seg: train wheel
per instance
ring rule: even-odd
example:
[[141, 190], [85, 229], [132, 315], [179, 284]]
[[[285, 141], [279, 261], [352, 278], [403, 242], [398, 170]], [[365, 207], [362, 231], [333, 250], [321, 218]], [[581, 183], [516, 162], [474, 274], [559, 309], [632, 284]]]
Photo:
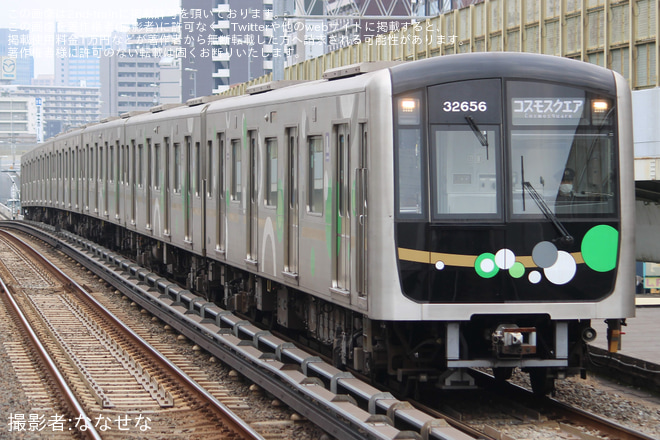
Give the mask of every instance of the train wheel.
[[535, 394], [539, 395], [543, 395], [554, 394], [555, 388], [555, 379], [550, 373], [549, 368], [531, 368], [529, 372], [532, 390]]
[[512, 367], [496, 367], [491, 370], [493, 370], [493, 374], [496, 380], [501, 381], [505, 381], [509, 380], [512, 376], [512, 375], [514, 368]]

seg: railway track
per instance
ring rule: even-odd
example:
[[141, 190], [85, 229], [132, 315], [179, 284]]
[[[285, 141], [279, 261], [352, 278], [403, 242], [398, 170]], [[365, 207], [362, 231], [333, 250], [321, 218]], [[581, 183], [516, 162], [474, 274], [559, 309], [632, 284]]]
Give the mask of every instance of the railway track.
[[349, 439], [375, 438], [381, 439], [405, 438], [410, 435], [424, 439], [442, 438], [462, 439], [485, 438], [481, 433], [459, 423], [451, 425], [445, 420], [433, 417], [360, 380], [351, 374], [343, 372], [272, 334], [259, 328], [153, 273], [110, 251], [66, 232], [57, 232], [53, 229], [38, 230], [23, 222], [10, 225], [33, 234], [76, 260], [119, 290], [133, 301], [261, 388], [336, 438]]
[[[530, 388], [510, 382], [501, 382], [485, 372], [476, 370], [470, 371], [480, 389], [458, 394], [444, 394], [440, 400], [427, 399], [425, 404], [416, 403], [421, 409], [433, 415], [436, 407], [494, 438], [510, 440], [519, 438], [568, 439], [592, 440], [599, 439], [638, 440], [652, 440], [656, 438], [638, 430], [566, 403], [551, 397], [535, 395]], [[523, 373], [518, 376], [528, 378]]]
[[[501, 400], [487, 400], [496, 412], [502, 409], [501, 413], [491, 417], [501, 422], [480, 422], [479, 416], [458, 407], [443, 408], [443, 413], [400, 400], [363, 382], [355, 375], [340, 371], [317, 358], [227, 312], [187, 291], [180, 289], [151, 273], [93, 244], [74, 238], [68, 234], [61, 234], [67, 239], [61, 242], [61, 249], [79, 247], [86, 248], [97, 264], [96, 274], [107, 279], [123, 274], [124, 281], [118, 283], [121, 290], [145, 308], [151, 307], [152, 312], [171, 325], [199, 345], [225, 362], [337, 438], [393, 438], [399, 431], [412, 429], [422, 438], [516, 438], [511, 432], [540, 431], [549, 434], [554, 433], [565, 438], [589, 438], [590, 433], [624, 439], [651, 439], [645, 435], [594, 417], [586, 423], [584, 413], [575, 416], [575, 410], [564, 405], [561, 411], [531, 396], [523, 398], [519, 396]], [[290, 394], [293, 389], [294, 394], [306, 393], [306, 400], [315, 400], [318, 409], [304, 406]], [[278, 385], [268, 384], [268, 377], [280, 376]], [[326, 414], [331, 414], [332, 425], [318, 413], [319, 409]], [[447, 420], [447, 412], [455, 414], [455, 420]], [[350, 428], [340, 429], [339, 418]], [[239, 360], [229, 360], [229, 354], [238, 355]], [[343, 435], [356, 430], [360, 433], [352, 436]], [[261, 365], [262, 372], [254, 371], [255, 365]], [[461, 427], [465, 425], [473, 425], [471, 430]], [[497, 389], [494, 393], [509, 394]], [[417, 424], [422, 428], [413, 429]]]
[[[180, 433], [182, 438], [263, 438], [223, 404], [117, 320], [82, 288], [17, 238], [3, 231], [0, 235], [0, 277], [4, 280], [5, 300], [13, 304], [13, 316], [22, 315], [23, 331], [34, 333], [33, 341], [40, 344], [50, 360], [37, 362], [32, 347], [15, 347], [12, 351], [19, 380], [31, 385], [26, 391], [35, 403], [35, 414], [50, 419], [59, 416], [63, 436], [79, 435], [94, 438], [122, 438], [143, 436], [172, 438], [173, 433]], [[53, 390], [52, 383], [58, 383], [57, 391]], [[39, 373], [30, 377], [30, 371]]]

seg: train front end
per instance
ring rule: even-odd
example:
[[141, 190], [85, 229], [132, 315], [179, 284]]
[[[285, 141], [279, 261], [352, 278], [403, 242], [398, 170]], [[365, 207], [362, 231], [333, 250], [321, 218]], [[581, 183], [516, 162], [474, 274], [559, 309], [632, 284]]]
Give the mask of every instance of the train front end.
[[450, 56], [393, 68], [395, 242], [401, 291], [406, 300], [418, 304], [425, 324], [419, 339], [435, 334], [438, 346], [419, 358], [440, 360], [448, 372], [443, 384], [464, 383], [464, 367], [491, 367], [497, 376], [507, 378], [516, 366], [530, 372], [533, 387], [540, 392], [551, 391], [554, 378], [576, 373], [582, 369], [585, 344], [594, 338], [591, 319], [607, 319], [612, 349], [617, 345], [621, 321], [634, 315], [633, 285], [634, 273], [632, 142], [629, 87], [620, 76], [608, 70], [577, 61], [537, 55], [500, 53]]

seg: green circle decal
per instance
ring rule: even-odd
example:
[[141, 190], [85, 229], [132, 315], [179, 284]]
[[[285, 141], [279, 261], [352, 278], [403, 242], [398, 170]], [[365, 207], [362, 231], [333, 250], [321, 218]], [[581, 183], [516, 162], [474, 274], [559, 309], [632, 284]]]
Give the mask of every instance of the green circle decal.
[[607, 225], [599, 225], [590, 229], [585, 235], [582, 241], [581, 248], [582, 256], [588, 267], [597, 272], [605, 272], [615, 269], [618, 252], [618, 231], [612, 227]]
[[491, 278], [495, 276], [499, 271], [499, 267], [495, 263], [495, 255], [491, 253], [483, 253], [476, 259], [475, 264], [475, 269], [478, 275], [484, 278]]
[[523, 263], [519, 262], [515, 262], [511, 268], [509, 270], [510, 275], [514, 278], [520, 278], [524, 275], [525, 271], [525, 267]]

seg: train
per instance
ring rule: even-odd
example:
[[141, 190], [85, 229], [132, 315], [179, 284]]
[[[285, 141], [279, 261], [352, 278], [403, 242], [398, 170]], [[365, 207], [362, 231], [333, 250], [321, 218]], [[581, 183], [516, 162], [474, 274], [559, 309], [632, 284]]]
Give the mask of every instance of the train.
[[541, 394], [553, 392], [556, 379], [585, 372], [586, 345], [596, 337], [591, 320], [607, 320], [610, 348], [616, 352], [625, 319], [634, 316], [634, 195], [631, 93], [624, 77], [613, 71], [580, 61], [545, 55], [501, 52], [451, 55], [398, 63], [369, 62], [328, 70], [319, 81], [277, 81], [252, 87], [246, 95], [198, 97], [183, 104], [159, 105], [146, 112], [126, 114], [59, 134], [21, 157], [21, 198], [25, 219], [53, 224], [96, 241], [185, 286], [213, 302], [287, 334], [328, 356], [336, 366], [354, 369], [404, 392], [473, 387], [472, 368], [490, 368], [497, 379], [508, 380], [516, 368], [529, 373], [532, 389]]

